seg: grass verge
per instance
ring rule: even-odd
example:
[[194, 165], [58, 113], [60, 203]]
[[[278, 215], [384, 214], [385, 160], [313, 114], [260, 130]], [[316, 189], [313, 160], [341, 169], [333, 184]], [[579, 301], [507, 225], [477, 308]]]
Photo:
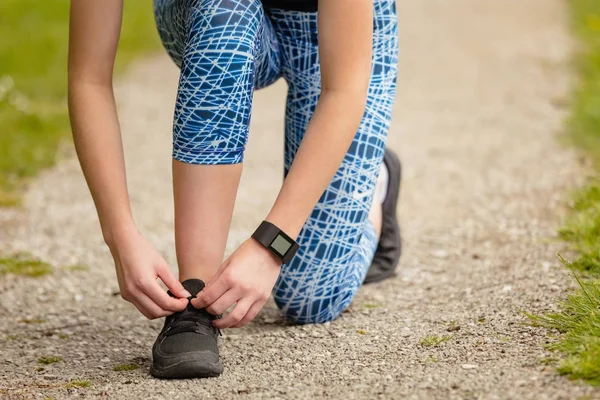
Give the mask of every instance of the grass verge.
[[[68, 265], [63, 267], [56, 267], [49, 264], [34, 257], [30, 254], [26, 252], [22, 252], [9, 255], [0, 255], [0, 277], [8, 274], [35, 278], [47, 275], [59, 270], [72, 273], [85, 272], [89, 271], [89, 267], [85, 265], [81, 264]], [[26, 319], [21, 321], [25, 323], [40, 323], [46, 321], [37, 319], [29, 320]]]
[[65, 386], [67, 389], [84, 388], [90, 387], [91, 385], [91, 381], [87, 380], [83, 380], [79, 381], [72, 381], [68, 382]]
[[139, 368], [139, 365], [135, 364], [120, 364], [113, 367], [113, 371], [121, 372], [122, 371], [130, 371], [135, 370]]
[[0, 276], [7, 274], [25, 276], [34, 278], [43, 276], [52, 273], [52, 266], [25, 253], [21, 253], [12, 256], [4, 257], [0, 257]]
[[570, 3], [572, 10], [574, 31], [583, 46], [578, 61], [580, 82], [574, 93], [571, 115], [567, 124], [569, 136], [573, 143], [584, 150], [595, 166], [596, 176], [586, 187], [576, 194], [571, 216], [559, 234], [578, 255], [571, 261], [562, 260], [566, 267], [570, 268], [579, 285], [577, 290], [560, 303], [559, 312], [539, 317], [534, 317], [535, 321], [546, 327], [557, 329], [564, 334], [552, 348], [563, 353], [565, 357], [559, 364], [558, 371], [574, 379], [581, 379], [593, 385], [600, 385], [600, 178], [600, 116], [600, 3], [596, 0], [574, 0]]
[[[70, 130], [66, 102], [66, 67], [68, 38], [69, 2], [60, 0], [3, 0], [0, 15], [0, 105], [0, 119], [2, 126], [0, 133], [0, 206], [18, 205], [21, 192], [27, 179], [54, 163], [60, 146], [69, 136]], [[159, 48], [159, 41], [152, 15], [151, 3], [140, 4], [126, 1], [123, 26], [117, 59], [117, 69], [121, 70], [133, 59], [143, 53]]]
[[445, 335], [441, 336], [435, 335], [429, 335], [420, 339], [420, 345], [426, 347], [436, 347], [452, 339], [452, 335]]
[[52, 357], [41, 357], [38, 359], [38, 363], [46, 365], [56, 363], [62, 361], [62, 358], [60, 357], [50, 356]]
[[[579, 278], [577, 273], [573, 273], [579, 285], [579, 289], [560, 303], [560, 308], [559, 312], [533, 318], [543, 326], [559, 330], [563, 335], [558, 342], [549, 346], [553, 350], [557, 350], [565, 354], [566, 358], [558, 365], [558, 372], [573, 379], [581, 379], [595, 386], [600, 386], [600, 281], [596, 277], [583, 280]], [[568, 267], [573, 268], [573, 266], [564, 261]]]

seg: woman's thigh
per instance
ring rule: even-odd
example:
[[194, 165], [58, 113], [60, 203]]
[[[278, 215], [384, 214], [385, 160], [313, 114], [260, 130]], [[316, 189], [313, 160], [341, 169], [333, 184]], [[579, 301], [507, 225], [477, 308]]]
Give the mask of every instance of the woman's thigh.
[[168, 53], [181, 70], [174, 117], [173, 157], [179, 161], [197, 164], [234, 164], [242, 161], [248, 135], [254, 89], [266, 86], [277, 80], [280, 75], [280, 62], [278, 48], [271, 24], [259, 0], [154, 0], [155, 16], [161, 39]]
[[[364, 278], [377, 245], [377, 239], [367, 218], [385, 148], [395, 94], [398, 56], [397, 20], [394, 0], [375, 0], [374, 5], [374, 27], [372, 71], [366, 109], [355, 137], [339, 169], [313, 211], [298, 238], [301, 249], [290, 265], [284, 266], [275, 290], [276, 302], [288, 317], [299, 322], [322, 322], [333, 319], [347, 307]], [[289, 85], [286, 111], [285, 170], [289, 169], [317, 104], [320, 91], [320, 77], [317, 35], [317, 13], [270, 10], [280, 48], [283, 74]]]

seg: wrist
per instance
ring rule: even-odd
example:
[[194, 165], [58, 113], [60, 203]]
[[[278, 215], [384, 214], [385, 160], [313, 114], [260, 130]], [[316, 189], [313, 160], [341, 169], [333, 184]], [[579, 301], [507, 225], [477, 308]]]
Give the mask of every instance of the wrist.
[[296, 218], [292, 215], [284, 216], [276, 212], [272, 212], [264, 219], [267, 221], [275, 225], [290, 237], [295, 240], [296, 240], [303, 226], [305, 221], [300, 218]]
[[269, 221], [265, 220], [260, 224], [252, 235], [252, 237], [258, 245], [262, 246], [265, 250], [269, 252], [283, 264], [289, 263], [299, 249], [299, 244], [290, 236], [278, 226]]
[[278, 267], [280, 269], [282, 266], [283, 261], [278, 257], [275, 255], [255, 239], [251, 237], [247, 240], [252, 243], [251, 244], [251, 245], [258, 253], [262, 254], [270, 260], [274, 262], [272, 263]]
[[119, 244], [127, 240], [133, 236], [139, 235], [139, 231], [132, 220], [130, 221], [123, 221], [116, 224], [112, 224], [109, 226], [102, 226], [102, 231], [104, 240], [106, 244], [109, 248], [114, 248], [119, 246]]

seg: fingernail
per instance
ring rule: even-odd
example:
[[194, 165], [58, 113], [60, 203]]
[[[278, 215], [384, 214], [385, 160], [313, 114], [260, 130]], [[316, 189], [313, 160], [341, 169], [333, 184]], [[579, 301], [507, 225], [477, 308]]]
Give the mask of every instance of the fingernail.
[[184, 297], [188, 298], [192, 297], [191, 293], [190, 293], [186, 290], [184, 290], [183, 295], [184, 293]]

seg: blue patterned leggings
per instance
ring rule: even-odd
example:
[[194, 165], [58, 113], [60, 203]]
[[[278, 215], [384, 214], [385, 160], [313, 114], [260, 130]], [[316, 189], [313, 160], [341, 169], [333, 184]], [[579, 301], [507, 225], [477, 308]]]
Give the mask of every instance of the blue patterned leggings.
[[[181, 70], [174, 120], [173, 158], [183, 162], [198, 164], [231, 164], [242, 162], [249, 129], [253, 91], [268, 86], [283, 76], [288, 85], [285, 127], [285, 173], [290, 167], [319, 98], [320, 88], [320, 72], [317, 37], [317, 13], [264, 8], [259, 0], [154, 0], [156, 21], [162, 41], [170, 56]], [[275, 303], [289, 319], [298, 323], [320, 323], [333, 320], [349, 305], [365, 277], [377, 246], [376, 233], [367, 218], [385, 146], [395, 94], [398, 54], [398, 39], [395, 0], [374, 0], [374, 26], [372, 72], [367, 104], [361, 124], [343, 162], [297, 238], [301, 248], [291, 263], [284, 266], [274, 290]]]

